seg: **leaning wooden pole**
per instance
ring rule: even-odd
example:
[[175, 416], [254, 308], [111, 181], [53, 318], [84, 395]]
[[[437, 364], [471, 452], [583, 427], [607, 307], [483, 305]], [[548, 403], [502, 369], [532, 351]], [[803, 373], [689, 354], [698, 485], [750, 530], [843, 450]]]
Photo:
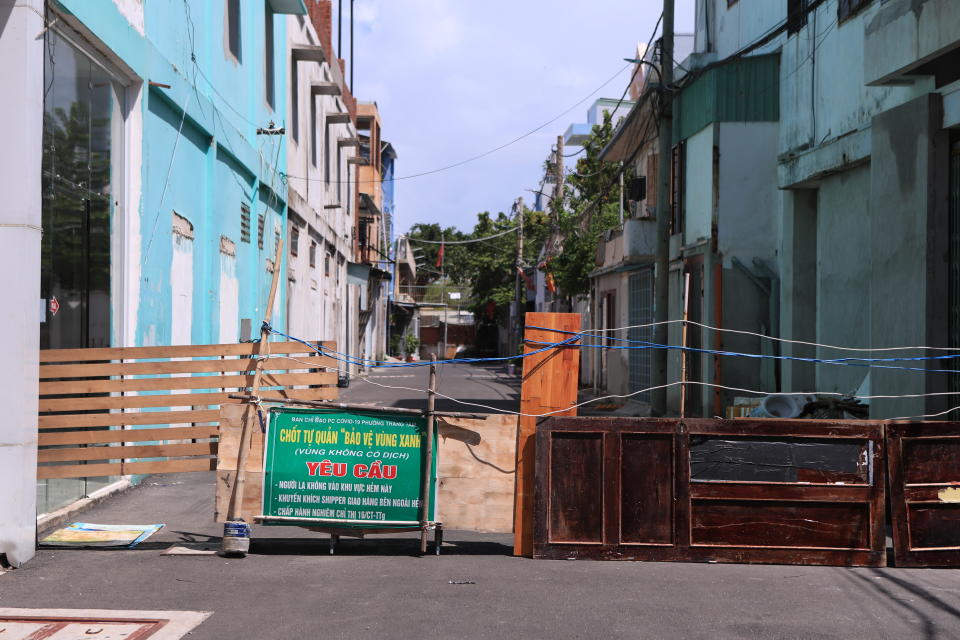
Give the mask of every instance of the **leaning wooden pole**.
[[431, 490], [433, 468], [432, 465], [434, 442], [433, 438], [435, 419], [436, 375], [436, 354], [431, 356], [426, 415], [425, 445], [423, 449], [425, 458], [423, 467], [421, 493], [421, 537], [420, 544], [421, 554], [425, 554], [427, 550], [428, 529], [430, 524]]
[[[251, 404], [246, 413], [241, 432], [236, 475], [232, 495], [227, 514], [227, 521], [236, 521], [241, 518], [246, 476], [246, 467], [249, 456], [250, 444], [252, 430], [257, 421], [256, 407]], [[273, 269], [273, 275], [264, 318], [264, 323], [261, 329], [257, 364], [253, 384], [251, 390], [251, 396], [257, 397], [262, 379], [264, 358], [270, 354], [269, 331], [267, 327], [271, 321], [279, 280], [281, 269], [283, 245], [283, 238], [278, 240]]]

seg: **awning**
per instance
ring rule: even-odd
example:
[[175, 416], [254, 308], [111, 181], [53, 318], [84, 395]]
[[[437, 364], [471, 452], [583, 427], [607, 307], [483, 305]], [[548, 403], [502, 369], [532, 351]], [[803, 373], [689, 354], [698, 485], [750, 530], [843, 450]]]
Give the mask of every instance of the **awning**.
[[277, 14], [307, 15], [307, 10], [303, 0], [269, 0], [272, 11]]
[[347, 262], [347, 274], [348, 284], [353, 285], [365, 285], [369, 282], [371, 268], [370, 265], [359, 263]]

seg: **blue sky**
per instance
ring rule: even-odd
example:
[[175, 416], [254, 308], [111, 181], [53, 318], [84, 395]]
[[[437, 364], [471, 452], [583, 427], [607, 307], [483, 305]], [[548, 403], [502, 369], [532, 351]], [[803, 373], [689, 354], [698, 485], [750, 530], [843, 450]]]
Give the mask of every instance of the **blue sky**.
[[[401, 177], [436, 169], [485, 152], [547, 122], [585, 97], [626, 65], [622, 58], [632, 56], [638, 41], [647, 41], [663, 5], [657, 0], [355, 0], [355, 95], [379, 103], [385, 139], [393, 143], [399, 155], [397, 175]], [[533, 194], [524, 191], [538, 186], [542, 164], [557, 136], [572, 122], [585, 122], [587, 109], [595, 97], [620, 97], [630, 76], [626, 69], [596, 95], [553, 124], [511, 146], [475, 162], [429, 176], [400, 180], [396, 185], [398, 233], [418, 222], [440, 222], [469, 231], [478, 211], [508, 211], [517, 195], [531, 202]], [[690, 32], [693, 27], [693, 0], [677, 0], [676, 30]], [[348, 22], [344, 22], [344, 57], [348, 57]], [[350, 0], [343, 0], [345, 14]]]

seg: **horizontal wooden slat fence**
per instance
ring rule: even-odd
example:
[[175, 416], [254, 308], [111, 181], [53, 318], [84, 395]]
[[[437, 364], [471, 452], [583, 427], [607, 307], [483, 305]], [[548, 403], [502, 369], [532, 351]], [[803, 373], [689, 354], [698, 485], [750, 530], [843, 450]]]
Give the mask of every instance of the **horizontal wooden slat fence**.
[[[259, 342], [238, 344], [44, 350], [40, 352], [40, 371], [38, 479], [65, 478], [213, 470], [217, 467], [219, 405], [232, 402], [228, 395], [251, 387], [258, 363]], [[337, 362], [297, 342], [270, 343], [270, 356], [263, 359], [261, 394], [300, 400], [336, 400]], [[322, 346], [335, 350], [335, 343], [325, 342]]]

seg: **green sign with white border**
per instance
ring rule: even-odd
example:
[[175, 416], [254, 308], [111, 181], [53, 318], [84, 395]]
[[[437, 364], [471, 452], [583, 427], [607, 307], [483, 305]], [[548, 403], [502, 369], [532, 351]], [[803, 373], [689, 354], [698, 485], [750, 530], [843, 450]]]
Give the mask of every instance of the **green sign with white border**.
[[[383, 412], [278, 408], [270, 410], [265, 441], [263, 500], [264, 523], [278, 525], [298, 524], [291, 519], [307, 524], [362, 528], [418, 526], [421, 515], [421, 493], [426, 425], [425, 417]], [[431, 496], [428, 520], [432, 522], [436, 511], [436, 446], [431, 467]]]

